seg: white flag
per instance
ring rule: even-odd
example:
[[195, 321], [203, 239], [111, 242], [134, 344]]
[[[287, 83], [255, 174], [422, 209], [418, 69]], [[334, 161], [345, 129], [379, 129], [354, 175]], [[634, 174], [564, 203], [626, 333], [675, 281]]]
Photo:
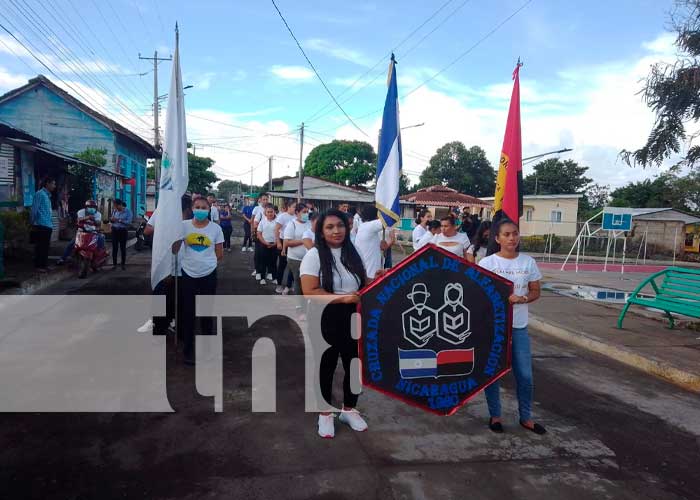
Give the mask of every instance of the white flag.
[[172, 244], [182, 238], [183, 225], [182, 220], [181, 198], [186, 191], [189, 182], [185, 112], [179, 53], [179, 33], [176, 25], [176, 41], [166, 119], [165, 136], [162, 160], [156, 223], [154, 229], [152, 252], [151, 281], [153, 289], [162, 280], [172, 274]]

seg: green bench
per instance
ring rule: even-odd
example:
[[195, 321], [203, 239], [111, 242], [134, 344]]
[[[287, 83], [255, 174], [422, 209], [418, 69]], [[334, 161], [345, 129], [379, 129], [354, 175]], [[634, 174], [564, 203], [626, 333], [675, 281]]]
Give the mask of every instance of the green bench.
[[[617, 327], [621, 329], [624, 317], [631, 305], [635, 304], [644, 307], [658, 309], [664, 311], [670, 322], [670, 328], [674, 327], [674, 319], [671, 313], [676, 313], [695, 318], [700, 318], [700, 270], [689, 269], [676, 267], [670, 267], [652, 275], [639, 284], [629, 297], [619, 317]], [[649, 284], [655, 293], [653, 297], [639, 293]]]

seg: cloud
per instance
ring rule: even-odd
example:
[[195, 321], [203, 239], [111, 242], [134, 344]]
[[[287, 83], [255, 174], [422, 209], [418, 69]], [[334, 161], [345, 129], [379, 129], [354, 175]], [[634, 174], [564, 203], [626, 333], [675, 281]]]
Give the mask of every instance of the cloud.
[[246, 71], [241, 69], [236, 71], [231, 79], [233, 82], [237, 82], [242, 81], [246, 79], [248, 75]]
[[337, 45], [330, 41], [323, 39], [309, 39], [304, 44], [305, 48], [321, 53], [340, 60], [351, 62], [358, 65], [368, 67], [371, 65], [365, 56], [355, 50]]
[[0, 67], [0, 88], [3, 92], [8, 91], [21, 86], [25, 85], [31, 77], [21, 74], [15, 74], [9, 71], [5, 67]]
[[206, 90], [210, 89], [212, 82], [214, 78], [217, 74], [214, 72], [205, 72], [207, 73], [200, 74], [195, 81], [194, 86], [195, 89]]
[[313, 79], [314, 75], [313, 71], [311, 69], [301, 66], [291, 66], [275, 65], [270, 68], [270, 72], [281, 79], [291, 81], [307, 81]]

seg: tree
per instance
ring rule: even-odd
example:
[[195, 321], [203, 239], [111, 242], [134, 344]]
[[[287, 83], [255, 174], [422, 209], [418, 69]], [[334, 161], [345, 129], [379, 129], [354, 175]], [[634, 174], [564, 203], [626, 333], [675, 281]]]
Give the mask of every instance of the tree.
[[483, 149], [478, 146], [473, 146], [468, 150], [464, 144], [458, 141], [454, 141], [446, 144], [439, 148], [431, 158], [429, 166], [421, 173], [419, 187], [423, 188], [441, 184], [446, 185], [462, 193], [478, 197], [487, 196], [492, 196], [495, 190], [495, 181], [496, 173], [489, 162]]
[[212, 158], [200, 157], [188, 152], [189, 184], [187, 189], [193, 193], [206, 194], [210, 191], [212, 185], [219, 180], [215, 173], [210, 170], [215, 162]]
[[596, 183], [591, 185], [586, 188], [584, 197], [580, 199], [579, 206], [580, 219], [587, 220], [594, 216], [602, 210], [602, 208], [608, 205], [610, 201], [610, 186], [606, 185], [601, 185]]
[[614, 190], [611, 194], [612, 199], [611, 206], [642, 208], [655, 208], [672, 207], [680, 209], [687, 208], [684, 206], [674, 206], [674, 200], [677, 201], [674, 193], [676, 182], [673, 175], [662, 174], [652, 180], [648, 179], [638, 182], [632, 182], [621, 188]]
[[377, 157], [370, 143], [360, 141], [334, 140], [330, 143], [322, 144], [314, 148], [306, 158], [304, 169], [305, 175], [314, 176], [334, 182], [355, 187], [364, 185], [373, 180], [376, 174], [376, 165]]
[[403, 174], [402, 174], [399, 180], [399, 195], [403, 195], [411, 193], [410, 180], [407, 175]]
[[584, 176], [589, 167], [582, 166], [572, 160], [559, 161], [561, 160], [555, 158], [545, 160], [534, 166], [534, 172], [526, 176], [523, 180], [523, 194], [566, 194], [577, 193], [584, 189], [593, 180]]
[[646, 103], [656, 113], [656, 120], [644, 146], [634, 151], [623, 150], [620, 155], [629, 165], [658, 166], [667, 158], [687, 148], [681, 163], [694, 167], [700, 158], [700, 146], [691, 144], [698, 136], [697, 131], [688, 137], [686, 130], [688, 126], [694, 128], [700, 118], [700, 0], [675, 0], [675, 11], [671, 16], [671, 25], [676, 33], [677, 60], [673, 64], [657, 63], [651, 69], [641, 93]]
[[[68, 170], [72, 177], [70, 185], [69, 200], [69, 211], [73, 213], [82, 208], [85, 202], [93, 197], [93, 189], [95, 174], [95, 170], [86, 165], [70, 165]], [[107, 149], [93, 148], [87, 148], [87, 149], [73, 156], [92, 165], [100, 167], [105, 167], [107, 161], [106, 157], [107, 153]]]
[[239, 192], [241, 183], [237, 181], [227, 180], [222, 180], [217, 187], [217, 192], [218, 198], [228, 200], [230, 199], [231, 195]]

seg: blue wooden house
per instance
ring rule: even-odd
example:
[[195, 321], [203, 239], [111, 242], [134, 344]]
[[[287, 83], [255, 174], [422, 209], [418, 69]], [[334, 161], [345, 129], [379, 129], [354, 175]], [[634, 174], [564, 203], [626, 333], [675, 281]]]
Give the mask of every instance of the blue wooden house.
[[38, 138], [52, 149], [68, 155], [74, 155], [90, 148], [106, 149], [107, 153], [107, 163], [104, 169], [95, 169], [94, 196], [103, 211], [108, 212], [114, 199], [123, 199], [137, 217], [146, 212], [146, 167], [148, 158], [160, 158], [160, 153], [151, 144], [133, 132], [78, 100], [56, 85], [43, 75], [39, 75], [25, 85], [0, 96], [0, 121], [22, 130]]

